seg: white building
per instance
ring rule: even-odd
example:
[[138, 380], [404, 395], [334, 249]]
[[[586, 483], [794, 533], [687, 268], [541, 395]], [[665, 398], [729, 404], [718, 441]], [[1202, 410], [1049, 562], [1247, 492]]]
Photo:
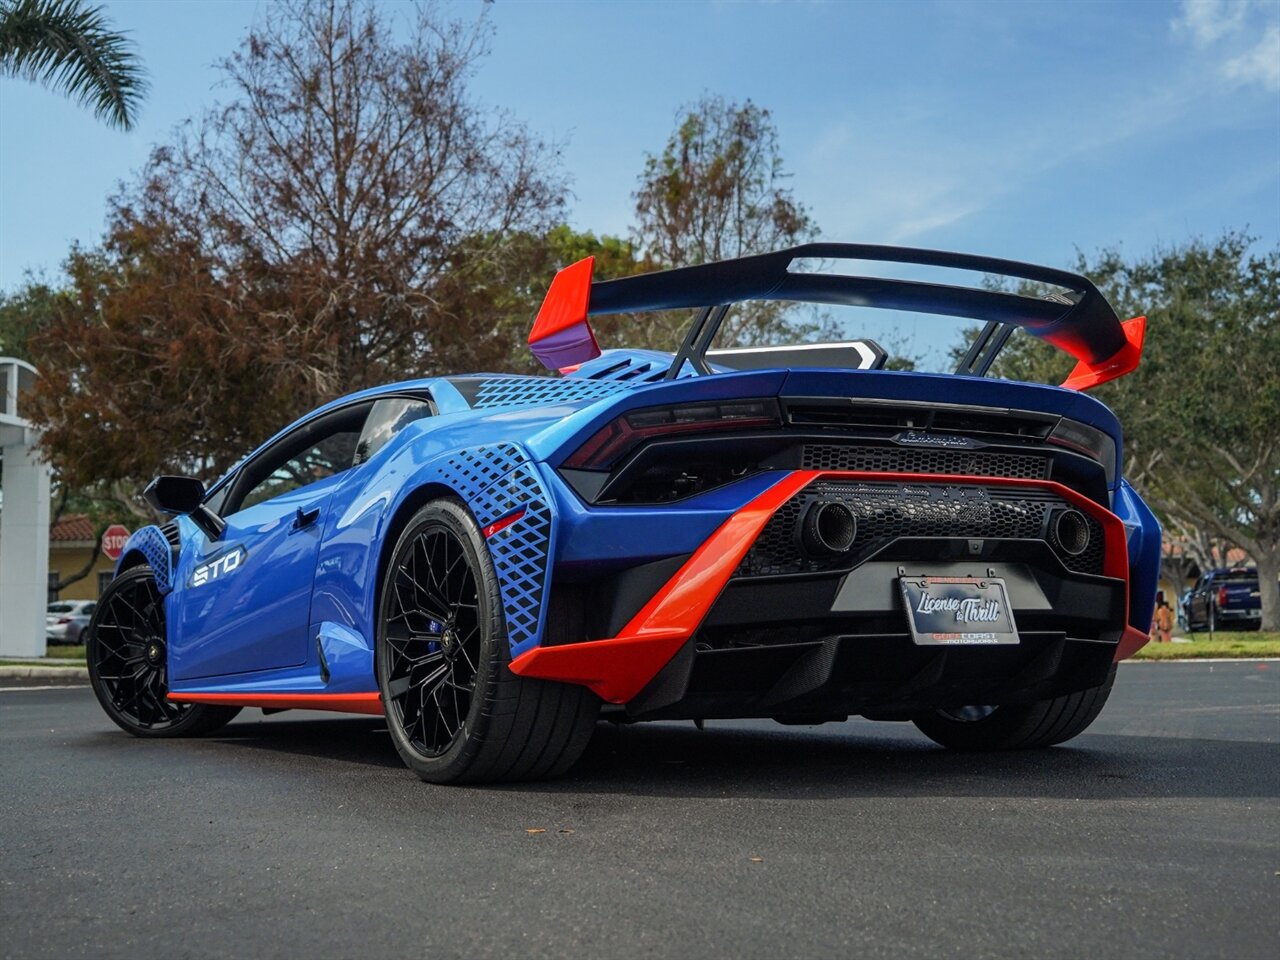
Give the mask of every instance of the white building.
[[38, 459], [34, 450], [37, 434], [22, 416], [23, 395], [31, 389], [37, 374], [31, 364], [12, 358], [0, 358], [0, 497], [0, 649], [0, 656], [42, 657], [45, 653], [45, 613], [48, 583], [50, 495], [50, 469]]

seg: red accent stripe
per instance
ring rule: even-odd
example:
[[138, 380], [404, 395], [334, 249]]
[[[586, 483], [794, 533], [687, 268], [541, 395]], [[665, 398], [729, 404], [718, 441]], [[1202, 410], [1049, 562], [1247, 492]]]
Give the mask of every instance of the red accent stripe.
[[487, 539], [521, 519], [525, 514], [527, 508], [522, 508], [515, 512], [486, 526], [482, 530], [483, 536]]
[[633, 698], [672, 657], [695, 630], [733, 572], [774, 512], [809, 481], [811, 474], [794, 473], [782, 479], [727, 519], [615, 637], [570, 645], [533, 648], [511, 662], [511, 670], [519, 675], [584, 684], [609, 703], [623, 703]]
[[273, 709], [304, 709], [336, 711], [380, 716], [384, 714], [380, 694], [376, 692], [342, 694], [189, 692], [171, 692], [166, 699], [176, 702], [202, 703]]
[[625, 703], [641, 691], [694, 633], [769, 519], [786, 501], [818, 478], [1025, 487], [1050, 490], [1101, 522], [1105, 541], [1104, 574], [1128, 582], [1128, 557], [1124, 525], [1114, 514], [1073, 490], [1053, 481], [1012, 478], [843, 471], [795, 471], [784, 477], [729, 517], [615, 637], [596, 641], [534, 648], [511, 661], [510, 668], [519, 675], [586, 685], [608, 703]]

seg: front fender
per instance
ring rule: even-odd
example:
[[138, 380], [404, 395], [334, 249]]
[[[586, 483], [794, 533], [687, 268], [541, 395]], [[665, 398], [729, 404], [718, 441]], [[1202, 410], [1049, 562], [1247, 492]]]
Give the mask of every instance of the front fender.
[[166, 595], [173, 590], [173, 576], [176, 565], [176, 546], [169, 541], [160, 526], [148, 525], [136, 531], [128, 538], [115, 567], [114, 576], [118, 576], [125, 570], [142, 562], [149, 564], [155, 573], [156, 581], [161, 594]]

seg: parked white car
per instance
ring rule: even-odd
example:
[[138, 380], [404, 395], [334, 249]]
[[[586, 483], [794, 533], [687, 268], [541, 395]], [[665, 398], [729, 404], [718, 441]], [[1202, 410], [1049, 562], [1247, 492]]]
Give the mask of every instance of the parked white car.
[[97, 605], [96, 601], [71, 600], [54, 602], [48, 605], [46, 619], [46, 642], [73, 644], [80, 642], [80, 634], [87, 625]]

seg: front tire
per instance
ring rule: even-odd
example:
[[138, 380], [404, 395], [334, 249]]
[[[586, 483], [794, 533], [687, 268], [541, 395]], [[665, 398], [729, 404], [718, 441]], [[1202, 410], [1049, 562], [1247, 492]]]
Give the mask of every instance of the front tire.
[[933, 713], [915, 718], [914, 723], [921, 732], [942, 746], [961, 751], [991, 751], [1048, 747], [1070, 740], [1084, 731], [1097, 717], [1106, 703], [1114, 683], [1116, 668], [1113, 663], [1102, 685], [1064, 696], [1027, 704], [1011, 704], [992, 707], [966, 707]]
[[592, 734], [601, 701], [584, 687], [520, 677], [509, 670], [510, 656], [498, 577], [479, 527], [460, 501], [444, 499], [430, 502], [415, 514], [399, 537], [383, 575], [376, 650], [377, 677], [393, 742], [406, 765], [424, 780], [437, 783], [478, 782], [549, 778], [565, 772], [580, 756]]
[[92, 690], [109, 718], [125, 731], [137, 737], [152, 738], [196, 736], [212, 732], [226, 725], [240, 712], [240, 708], [200, 704], [176, 703], [168, 701], [167, 662], [167, 637], [164, 604], [152, 567], [143, 564], [125, 571], [106, 588], [84, 633], [86, 659]]

